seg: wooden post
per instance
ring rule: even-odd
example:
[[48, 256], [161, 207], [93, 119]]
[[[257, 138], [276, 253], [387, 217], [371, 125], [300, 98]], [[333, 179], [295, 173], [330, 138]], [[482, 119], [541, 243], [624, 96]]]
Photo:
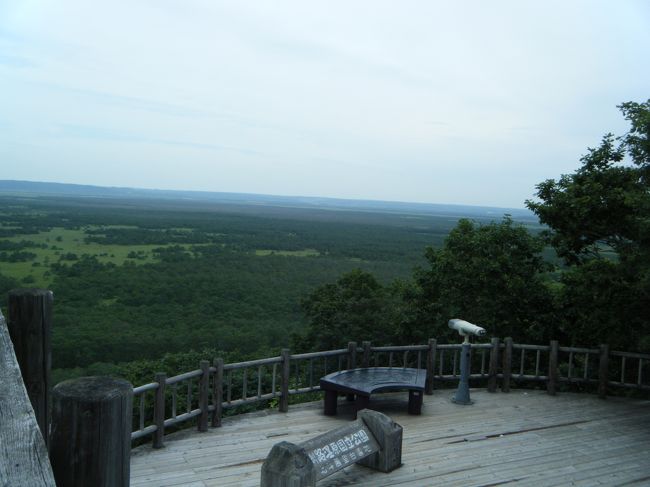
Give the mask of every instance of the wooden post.
[[609, 379], [609, 372], [608, 368], [609, 360], [609, 344], [600, 344], [599, 365], [599, 377], [598, 392], [599, 398], [605, 399], [607, 395], [607, 386]]
[[287, 412], [289, 404], [289, 392], [290, 370], [290, 353], [289, 349], [282, 349], [281, 355], [282, 359], [281, 387], [281, 395], [279, 403], [279, 412]]
[[356, 352], [357, 346], [356, 342], [349, 342], [348, 345], [348, 370], [357, 368], [356, 367]]
[[502, 367], [503, 375], [502, 385], [501, 388], [502, 392], [510, 392], [511, 369], [512, 361], [512, 349], [513, 341], [511, 337], [507, 337], [504, 341], [504, 346], [503, 363]]
[[221, 426], [222, 413], [223, 395], [224, 362], [222, 358], [215, 358], [213, 364], [216, 370], [213, 386], [213, 397], [214, 407], [211, 424], [212, 427], [217, 427]]
[[210, 370], [209, 372], [210, 365], [208, 360], [202, 360], [200, 363], [200, 368], [202, 372], [199, 383], [199, 407], [201, 411], [197, 424], [197, 428], [199, 432], [205, 432], [208, 428], [208, 390]]
[[489, 362], [488, 381], [488, 392], [493, 393], [497, 391], [498, 371], [498, 364], [500, 344], [500, 339], [497, 337], [493, 337], [491, 340], [491, 345]]
[[50, 455], [57, 487], [80, 487], [84, 486], [103, 487], [128, 487], [130, 480], [130, 462], [133, 390], [131, 384], [124, 380], [105, 377], [85, 377], [59, 383], [53, 390], [53, 401]]
[[155, 378], [155, 382], [159, 385], [155, 392], [154, 399], [154, 421], [153, 421], [157, 428], [153, 435], [153, 448], [162, 448], [164, 445], [165, 421], [165, 399], [166, 377], [166, 373], [156, 373]]
[[547, 390], [548, 394], [552, 395], [556, 395], [557, 390], [558, 374], [558, 360], [559, 344], [557, 340], [553, 340], [550, 342], [549, 357], [549, 366], [548, 375]]
[[370, 365], [371, 346], [371, 342], [369, 341], [364, 341], [362, 342], [363, 350], [362, 367], [367, 369]]
[[50, 419], [50, 397], [51, 381], [50, 377], [51, 365], [51, 338], [53, 295], [51, 291], [40, 289], [16, 289], [9, 292], [8, 301], [8, 329], [26, 389], [45, 443], [48, 444], [48, 431]]
[[437, 348], [437, 340], [431, 337], [428, 341], [428, 347], [426, 361], [426, 367], [427, 373], [425, 387], [425, 393], [428, 395], [433, 395], [434, 385], [435, 364]]

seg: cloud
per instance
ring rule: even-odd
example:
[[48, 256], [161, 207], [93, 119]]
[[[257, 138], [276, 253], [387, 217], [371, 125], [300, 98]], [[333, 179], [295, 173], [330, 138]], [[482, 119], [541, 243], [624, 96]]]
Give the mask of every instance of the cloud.
[[603, 132], [626, 129], [615, 105], [623, 101], [647, 99], [650, 74], [644, 47], [650, 44], [650, 8], [646, 2], [554, 1], [538, 4], [515, 1], [446, 3], [419, 1], [304, 2], [287, 0], [251, 3], [204, 0], [93, 3], [79, 0], [43, 2], [9, 0], [0, 6], [0, 101], [2, 105], [0, 142], [5, 157], [21, 161], [2, 171], [14, 179], [37, 168], [50, 181], [64, 170], [96, 185], [114, 174], [97, 171], [95, 166], [130, 161], [118, 185], [136, 185], [154, 171], [161, 186], [240, 191], [520, 206], [540, 180], [573, 170], [587, 146], [597, 144]]

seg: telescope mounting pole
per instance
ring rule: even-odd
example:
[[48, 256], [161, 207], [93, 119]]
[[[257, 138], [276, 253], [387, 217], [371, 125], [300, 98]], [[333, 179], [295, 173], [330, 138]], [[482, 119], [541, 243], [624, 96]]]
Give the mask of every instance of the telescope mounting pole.
[[471, 345], [469, 339], [469, 334], [465, 334], [461, 349], [460, 376], [460, 380], [458, 388], [455, 394], [452, 398], [452, 401], [457, 404], [466, 405], [470, 405], [474, 403], [470, 398], [469, 386], [470, 356]]

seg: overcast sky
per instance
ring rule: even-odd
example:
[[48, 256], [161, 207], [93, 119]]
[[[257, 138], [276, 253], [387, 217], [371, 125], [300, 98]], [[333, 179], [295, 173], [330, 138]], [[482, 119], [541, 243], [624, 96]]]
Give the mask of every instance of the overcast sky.
[[104, 2], [83, 0], [0, 0], [0, 178], [148, 188], [199, 190], [522, 207], [538, 182], [575, 170], [587, 147], [597, 145], [605, 132], [623, 133], [627, 127], [615, 105], [625, 101], [644, 101], [650, 97], [650, 1], [605, 1], [319, 1], [113, 0]]

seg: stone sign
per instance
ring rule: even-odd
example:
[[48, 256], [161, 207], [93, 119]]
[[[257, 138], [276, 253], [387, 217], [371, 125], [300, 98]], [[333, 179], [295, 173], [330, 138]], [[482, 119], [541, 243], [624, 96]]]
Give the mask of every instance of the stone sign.
[[280, 442], [273, 447], [262, 467], [261, 487], [312, 487], [318, 481], [354, 463], [362, 465], [384, 472], [389, 472], [401, 466], [402, 427], [381, 413], [369, 410], [361, 410], [357, 420], [299, 444]]
[[333, 430], [301, 444], [316, 469], [317, 480], [319, 480], [380, 450], [380, 448], [371, 432], [366, 429], [362, 419], [357, 420], [341, 428]]

